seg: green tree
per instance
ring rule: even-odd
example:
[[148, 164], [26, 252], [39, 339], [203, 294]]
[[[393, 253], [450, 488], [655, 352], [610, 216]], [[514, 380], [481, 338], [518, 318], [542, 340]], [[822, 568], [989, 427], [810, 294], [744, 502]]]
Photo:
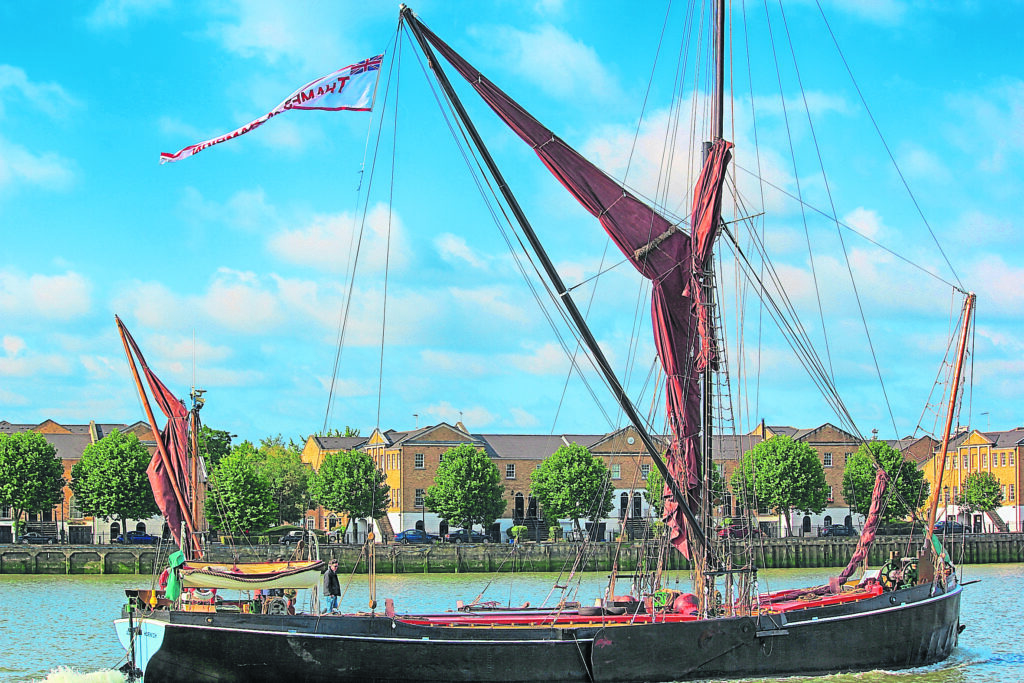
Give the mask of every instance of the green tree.
[[660, 470], [656, 468], [649, 472], [646, 482], [646, 487], [644, 491], [644, 497], [650, 506], [656, 510], [659, 518], [664, 514], [664, 479], [661, 474]]
[[313, 499], [328, 510], [345, 514], [347, 518], [344, 535], [352, 519], [365, 518], [377, 519], [386, 514], [390, 490], [384, 473], [377, 467], [368, 453], [358, 450], [329, 452], [324, 457], [319, 469], [311, 478], [310, 489]]
[[319, 436], [328, 437], [356, 437], [360, 435], [360, 430], [346, 425], [343, 430], [341, 430], [334, 428], [329, 429], [322, 433], [318, 434]]
[[531, 495], [537, 499], [547, 514], [561, 518], [572, 519], [577, 532], [582, 531], [578, 520], [582, 517], [594, 522], [608, 515], [613, 506], [613, 490], [610, 471], [600, 459], [596, 458], [583, 446], [573, 443], [560, 447], [531, 473]]
[[226, 431], [213, 429], [205, 425], [202, 425], [197, 436], [198, 443], [200, 452], [203, 456], [209, 469], [215, 468], [223, 457], [227, 456], [232, 451], [232, 435]]
[[277, 506], [273, 498], [269, 482], [260, 471], [260, 458], [254, 446], [246, 441], [232, 449], [229, 455], [222, 457], [209, 476], [210, 493], [207, 499], [207, 516], [212, 526], [228, 533], [260, 531], [274, 524], [278, 516]]
[[743, 455], [739, 467], [733, 472], [731, 484], [734, 491], [746, 490], [748, 494], [752, 491], [758, 507], [773, 509], [786, 518], [787, 535], [791, 533], [790, 511], [796, 509], [805, 512], [820, 513], [827, 506], [828, 494], [823, 467], [814, 449], [805, 443], [796, 441], [784, 435], [777, 435], [758, 444]]
[[924, 472], [918, 469], [914, 463], [905, 459], [901, 453], [882, 441], [874, 440], [862, 444], [856, 452], [847, 459], [843, 475], [843, 495], [854, 512], [864, 515], [868, 513], [877, 470], [876, 461], [882, 466], [891, 479], [886, 494], [886, 504], [881, 513], [885, 522], [904, 519], [928, 497], [928, 484], [924, 479]]
[[998, 478], [990, 472], [984, 471], [978, 471], [968, 474], [963, 483], [963, 489], [958, 503], [969, 512], [990, 512], [1001, 506], [1003, 501], [1002, 487]]
[[291, 440], [286, 446], [282, 437], [279, 435], [261, 440], [258, 456], [261, 471], [270, 485], [272, 496], [278, 506], [278, 523], [300, 521], [304, 516], [309, 504], [309, 488], [312, 471], [302, 460], [297, 444]]
[[446, 450], [434, 479], [435, 483], [425, 491], [424, 505], [455, 526], [471, 529], [474, 524], [482, 524], [486, 533], [486, 528], [505, 511], [504, 487], [501, 483], [500, 473], [497, 467], [486, 453], [470, 444], [464, 443]]
[[24, 513], [41, 512], [50, 509], [62, 500], [65, 482], [62, 462], [55, 449], [39, 432], [21, 432], [13, 434], [0, 434], [0, 507], [11, 506], [16, 525], [20, 525], [20, 519]]
[[97, 442], [86, 447], [79, 462], [73, 466], [70, 486], [75, 495], [78, 507], [85, 514], [119, 521], [122, 529], [127, 531], [127, 519], [145, 519], [157, 514], [159, 510], [154, 499], [146, 471], [151, 458], [148, 448], [132, 433], [123, 433], [115, 429]]

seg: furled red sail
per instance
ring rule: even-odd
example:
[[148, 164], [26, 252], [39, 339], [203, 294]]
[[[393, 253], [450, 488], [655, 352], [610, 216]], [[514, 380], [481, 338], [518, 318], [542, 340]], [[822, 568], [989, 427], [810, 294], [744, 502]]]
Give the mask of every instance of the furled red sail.
[[189, 412], [184, 403], [174, 395], [149, 368], [137, 344], [121, 321], [116, 319], [125, 341], [138, 360], [154, 398], [168, 421], [162, 432], [158, 434], [169, 461], [169, 467], [165, 466], [159, 447], [146, 470], [157, 505], [166, 519], [170, 530], [176, 542], [181, 545], [180, 531], [182, 522], [190, 515], [179, 502], [175, 487], [190, 501], [191, 494], [187, 465], [187, 448], [189, 424]]
[[[714, 352], [703, 297], [703, 270], [720, 216], [722, 184], [732, 145], [723, 139], [715, 142], [705, 162], [695, 192], [690, 234], [683, 232], [570, 147], [505, 94], [428, 29], [420, 25], [426, 37], [516, 134], [531, 146], [551, 172], [582, 205], [598, 219], [614, 242], [641, 274], [652, 281], [652, 319], [656, 344], [666, 377], [666, 402], [672, 441], [666, 458], [670, 473], [695, 504], [701, 482], [698, 453], [701, 424], [699, 375], [713, 360]], [[689, 555], [682, 512], [670, 497], [666, 502], [666, 518], [674, 545], [685, 555]]]

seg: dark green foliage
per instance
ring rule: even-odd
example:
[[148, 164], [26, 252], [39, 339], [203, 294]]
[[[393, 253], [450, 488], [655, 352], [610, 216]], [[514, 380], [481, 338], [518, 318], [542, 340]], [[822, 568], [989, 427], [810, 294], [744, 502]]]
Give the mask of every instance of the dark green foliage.
[[745, 490], [749, 497], [752, 491], [758, 507], [772, 509], [785, 516], [788, 530], [790, 521], [789, 511], [796, 509], [805, 512], [820, 513], [827, 506], [828, 494], [823, 467], [814, 449], [808, 445], [783, 435], [778, 435], [758, 444], [743, 455], [739, 467], [733, 472], [731, 483], [734, 492], [740, 493]]
[[425, 506], [453, 525], [469, 529], [476, 524], [489, 525], [504, 512], [506, 502], [498, 468], [483, 451], [469, 444], [461, 444], [445, 451], [435, 477], [435, 483], [425, 491]]
[[53, 446], [38, 432], [22, 432], [13, 434], [0, 434], [0, 506], [11, 506], [16, 523], [25, 512], [40, 512], [50, 509], [62, 501], [64, 481], [63, 465]]
[[879, 462], [890, 477], [890, 483], [885, 495], [887, 503], [881, 514], [885, 522], [904, 519], [928, 498], [928, 484], [924, 479], [924, 472], [918, 469], [914, 463], [904, 459], [901, 453], [882, 441], [874, 440], [862, 444], [858, 450], [846, 460], [843, 477], [843, 495], [853, 511], [864, 515], [868, 513], [877, 470], [875, 462]]
[[261, 445], [257, 453], [261, 471], [270, 485], [272, 496], [278, 507], [278, 523], [302, 521], [309, 504], [309, 487], [313, 471], [302, 461], [299, 446], [291, 440], [286, 446], [282, 436], [261, 439]]
[[70, 486], [75, 495], [78, 508], [85, 514], [120, 521], [122, 529], [127, 529], [126, 519], [146, 519], [159, 513], [146, 472], [151, 456], [145, 445], [134, 434], [114, 431], [84, 449], [81, 460], [73, 466]]
[[664, 480], [659, 469], [655, 468], [647, 475], [646, 486], [644, 493], [644, 497], [650, 506], [655, 509], [659, 518], [664, 512]]
[[531, 473], [531, 495], [538, 500], [547, 515], [565, 519], [572, 519], [576, 530], [580, 530], [579, 519], [584, 518], [593, 521], [606, 517], [613, 507], [613, 486], [611, 482], [611, 473], [601, 460], [594, 457], [585, 447], [573, 443], [560, 448]]
[[212, 527], [228, 533], [248, 533], [262, 530], [274, 524], [278, 517], [277, 505], [273, 498], [268, 480], [260, 471], [260, 456], [253, 445], [246, 440], [221, 459], [209, 476], [210, 491], [207, 501], [207, 516]]
[[207, 464], [209, 471], [217, 466], [221, 459], [230, 453], [232, 448], [231, 436], [227, 431], [215, 430], [203, 424], [200, 429], [197, 438], [199, 449]]
[[375, 464], [371, 456], [363, 451], [353, 450], [326, 453], [318, 471], [311, 476], [310, 491], [313, 498], [326, 509], [347, 515], [350, 521], [355, 518], [379, 518], [386, 514], [388, 505], [390, 488], [386, 482], [386, 476]]
[[960, 496], [959, 504], [971, 512], [990, 512], [1001, 506], [1003, 501], [1002, 487], [998, 478], [990, 472], [984, 471], [978, 471], [968, 474], [964, 481], [963, 489]]

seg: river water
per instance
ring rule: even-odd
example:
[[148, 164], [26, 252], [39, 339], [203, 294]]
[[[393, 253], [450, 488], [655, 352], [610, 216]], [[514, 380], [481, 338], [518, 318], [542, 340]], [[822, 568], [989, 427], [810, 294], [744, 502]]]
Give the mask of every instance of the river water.
[[[124, 588], [150, 587], [150, 576], [84, 576], [0, 575], [0, 683], [23, 681], [113, 683], [122, 681], [120, 675], [109, 671], [123, 663], [124, 655], [111, 626], [124, 600]], [[931, 667], [897, 672], [876, 672], [831, 676], [820, 679], [832, 683], [996, 683], [1024, 681], [1024, 629], [1020, 608], [1024, 601], [1024, 564], [967, 566], [963, 570], [963, 581], [981, 580], [965, 588], [960, 619], [967, 627], [960, 639], [960, 644], [947, 661]], [[435, 611], [453, 608], [456, 598], [470, 603], [483, 590], [483, 599], [516, 605], [529, 601], [536, 606], [543, 602], [554, 580], [554, 574], [492, 574], [418, 575], [383, 575], [377, 578], [377, 594], [380, 605], [386, 597], [394, 598], [396, 611]], [[761, 572], [761, 590], [776, 590], [824, 583], [834, 570], [769, 570]], [[347, 584], [343, 576], [343, 609], [351, 611], [365, 611], [368, 599], [365, 576], [358, 576]], [[606, 573], [586, 574], [578, 598], [588, 601], [604, 592]]]

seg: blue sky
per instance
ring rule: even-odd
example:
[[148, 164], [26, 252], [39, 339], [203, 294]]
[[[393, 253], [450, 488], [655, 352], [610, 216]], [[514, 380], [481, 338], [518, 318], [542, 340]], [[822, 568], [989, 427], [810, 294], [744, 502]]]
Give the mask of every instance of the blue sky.
[[[194, 383], [208, 390], [205, 423], [251, 439], [278, 433], [294, 438], [328, 427], [399, 428], [461, 418], [475, 432], [602, 433], [623, 423], [598, 380], [567, 379], [569, 363], [507, 250], [449, 134], [406, 38], [402, 39], [400, 71], [390, 75], [398, 5], [393, 3], [143, 2], [123, 0], [52, 7], [42, 3], [0, 4], [0, 419], [131, 422], [142, 417], [112, 319], [120, 314], [163, 379], [182, 395]], [[863, 434], [904, 435], [936, 421], [925, 407], [942, 358], [955, 301], [950, 289], [847, 232], [845, 257], [833, 221], [752, 180], [753, 169], [811, 205], [906, 256], [949, 282], [956, 281], [928, 233], [934, 232], [964, 286], [980, 295], [972, 396], [959, 421], [1004, 430], [1022, 424], [1024, 276], [1019, 232], [1024, 143], [1024, 81], [1019, 54], [1022, 2], [823, 2], [826, 14], [879, 128], [928, 225], [923, 224], [840, 61], [813, 2], [787, 4], [785, 20], [801, 72], [797, 82], [781, 16], [773, 6], [774, 58], [761, 5], [747, 8], [755, 87], [747, 86], [742, 28], [733, 32], [735, 95], [726, 137], [736, 140], [743, 215], [765, 212], [757, 223], [815, 342], [822, 339], [821, 308], [835, 380]], [[541, 2], [425, 3], [412, 5], [424, 22], [555, 131], [614, 175], [686, 214], [690, 129], [680, 130], [668, 166], [660, 166], [671, 102], [666, 68], [675, 58], [679, 38], [667, 35], [649, 95], [648, 86], [666, 8], [662, 3]], [[467, 103], [568, 283], [580, 284], [621, 257], [523, 145], [467, 94]], [[729, 351], [732, 364], [744, 360], [747, 395], [738, 417], [742, 430], [759, 420], [805, 427], [835, 420], [765, 322], [757, 354], [757, 309], [748, 302], [743, 320], [744, 349]], [[663, 411], [647, 383], [652, 354], [643, 284], [620, 265], [598, 279], [592, 315], [596, 334], [658, 430]], [[301, 84], [387, 49], [375, 113], [287, 112], [250, 134], [175, 164], [158, 165], [158, 155], [229, 131], [269, 111]], [[328, 398], [355, 220], [369, 206], [334, 403], [328, 417]], [[846, 280], [853, 270], [891, 409], [885, 407], [858, 309]], [[685, 111], [704, 88], [693, 56], [681, 89]], [[821, 248], [813, 262], [822, 302], [813, 293], [807, 242]], [[386, 117], [372, 184], [369, 180], [378, 121]], [[595, 286], [591, 280], [575, 290], [584, 309]], [[658, 192], [659, 169], [673, 169], [668, 191]], [[685, 8], [673, 7], [673, 32]]]

